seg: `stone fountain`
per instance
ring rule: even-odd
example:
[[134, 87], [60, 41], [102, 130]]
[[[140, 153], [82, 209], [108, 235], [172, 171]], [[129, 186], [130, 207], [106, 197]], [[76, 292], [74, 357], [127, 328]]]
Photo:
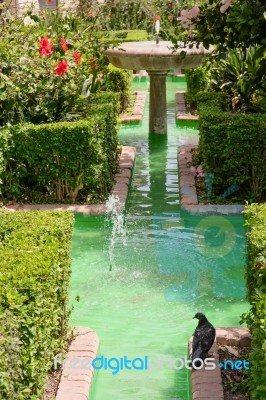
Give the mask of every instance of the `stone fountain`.
[[207, 50], [201, 45], [197, 46], [192, 43], [186, 47], [181, 47], [175, 50], [173, 48], [173, 43], [168, 41], [157, 42], [148, 41], [140, 42], [127, 42], [122, 44], [118, 47], [106, 49], [104, 53], [108, 56], [110, 61], [114, 66], [125, 69], [134, 70], [146, 70], [150, 77], [150, 99], [149, 122], [149, 133], [167, 134], [166, 94], [166, 77], [169, 69], [183, 69], [198, 68], [202, 63], [204, 58], [214, 50], [212, 49]]

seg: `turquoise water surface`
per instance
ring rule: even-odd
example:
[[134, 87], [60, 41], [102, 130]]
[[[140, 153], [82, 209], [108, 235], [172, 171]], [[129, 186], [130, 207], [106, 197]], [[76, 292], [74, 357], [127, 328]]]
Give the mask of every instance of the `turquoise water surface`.
[[[185, 89], [184, 81], [175, 82], [169, 76], [167, 84], [168, 118], [168, 135], [150, 137], [148, 133], [148, 98], [146, 104], [143, 124], [121, 127], [119, 136], [122, 144], [137, 147], [137, 156], [124, 221], [125, 240], [117, 235], [112, 244], [112, 268], [110, 272], [110, 239], [113, 227], [109, 218], [76, 216], [73, 244], [73, 259], [70, 303], [74, 305], [71, 324], [93, 328], [100, 338], [100, 354], [106, 357], [161, 357], [172, 358], [186, 356], [188, 340], [195, 328], [196, 322], [192, 318], [197, 311], [205, 312], [210, 321], [216, 326], [238, 326], [241, 313], [246, 312], [244, 271], [246, 243], [242, 216], [224, 217], [218, 216], [194, 217], [180, 210], [178, 180], [177, 151], [179, 144], [194, 140], [198, 133], [196, 123], [176, 125], [174, 95], [176, 91]], [[186, 400], [190, 399], [189, 376], [186, 370], [176, 371], [166, 363], [162, 368], [154, 371], [123, 370], [114, 375], [111, 370], [102, 370], [96, 373], [93, 385], [92, 400]], [[148, 80], [134, 83], [134, 90], [148, 90]], [[74, 301], [78, 295], [81, 301]]]

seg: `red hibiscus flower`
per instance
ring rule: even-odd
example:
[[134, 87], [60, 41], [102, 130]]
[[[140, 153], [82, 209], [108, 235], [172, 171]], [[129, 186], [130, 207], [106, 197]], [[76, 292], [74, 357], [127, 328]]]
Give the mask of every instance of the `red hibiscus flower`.
[[66, 41], [64, 37], [62, 37], [60, 42], [61, 44], [62, 49], [66, 52], [68, 51], [68, 47]]
[[68, 65], [67, 61], [60, 61], [57, 65], [57, 66], [54, 72], [56, 72], [54, 73], [60, 76], [64, 75], [68, 70]]
[[41, 39], [39, 43], [39, 51], [40, 55], [44, 56], [48, 56], [48, 55], [52, 54], [53, 50], [53, 47], [51, 42], [48, 37], [45, 37]]
[[81, 60], [81, 55], [76, 51], [74, 51], [73, 56], [73, 57], [75, 60], [76, 64], [80, 64]]

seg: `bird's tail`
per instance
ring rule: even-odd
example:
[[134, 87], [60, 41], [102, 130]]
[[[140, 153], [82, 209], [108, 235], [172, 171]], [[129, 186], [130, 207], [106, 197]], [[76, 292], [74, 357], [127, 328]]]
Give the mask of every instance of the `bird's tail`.
[[201, 345], [199, 345], [194, 351], [192, 355], [192, 364], [197, 367], [200, 367], [202, 363], [198, 360], [196, 359], [199, 359], [203, 361], [206, 357], [207, 356], [206, 351], [202, 349]]

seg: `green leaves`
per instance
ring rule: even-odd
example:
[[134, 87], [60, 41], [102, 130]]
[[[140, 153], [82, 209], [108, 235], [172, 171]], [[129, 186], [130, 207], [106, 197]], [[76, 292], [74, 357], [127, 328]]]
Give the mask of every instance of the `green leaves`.
[[[91, 100], [103, 104], [97, 105], [91, 102], [87, 113], [89, 120], [38, 125], [17, 125], [0, 130], [0, 176], [3, 180], [3, 197], [9, 200], [42, 202], [68, 202], [85, 201], [89, 193], [93, 199], [102, 199], [108, 194], [113, 182], [114, 175], [117, 169], [117, 117], [119, 109], [118, 95], [109, 92], [92, 96]], [[94, 180], [97, 175], [97, 182]]]
[[0, 252], [0, 339], [1, 343], [0, 356], [0, 399], [12, 399], [29, 400], [41, 398], [44, 385], [48, 371], [52, 368], [54, 355], [61, 350], [65, 344], [68, 333], [68, 320], [69, 312], [67, 304], [71, 261], [70, 257], [73, 221], [73, 215], [65, 212], [21, 212], [11, 213], [1, 211], [0, 216], [0, 233], [9, 231]]
[[243, 316], [249, 327], [252, 335], [252, 350], [250, 355], [251, 369], [251, 373], [249, 379], [249, 386], [252, 398], [259, 400], [264, 400], [266, 395], [266, 386], [263, 384], [266, 380], [266, 361], [265, 357], [266, 345], [266, 259], [266, 204], [253, 204], [248, 206], [245, 212], [247, 231], [248, 253], [248, 262], [246, 272], [248, 291], [248, 297], [252, 306], [249, 314]]
[[[259, 111], [259, 107], [256, 103], [256, 94], [263, 88], [262, 83], [265, 79], [266, 71], [263, 65], [263, 56], [264, 50], [262, 46], [257, 46], [255, 47], [249, 47], [245, 49], [229, 49], [224, 56], [225, 57], [219, 59], [211, 65], [211, 80], [213, 89], [218, 91], [222, 90], [227, 96], [231, 98], [231, 108], [243, 111]], [[264, 95], [265, 100], [266, 89], [263, 94], [262, 90], [260, 96]]]
[[232, 113], [221, 111], [225, 106], [225, 97], [223, 93], [213, 93], [198, 94], [197, 99], [198, 107], [200, 118], [200, 150], [204, 163], [204, 168], [207, 172], [211, 172], [215, 174], [214, 187], [215, 192], [218, 196], [233, 183], [240, 185], [241, 192], [245, 199], [251, 196], [257, 200], [261, 199], [266, 189], [266, 138], [265, 134], [266, 126], [266, 114], [254, 114]]

